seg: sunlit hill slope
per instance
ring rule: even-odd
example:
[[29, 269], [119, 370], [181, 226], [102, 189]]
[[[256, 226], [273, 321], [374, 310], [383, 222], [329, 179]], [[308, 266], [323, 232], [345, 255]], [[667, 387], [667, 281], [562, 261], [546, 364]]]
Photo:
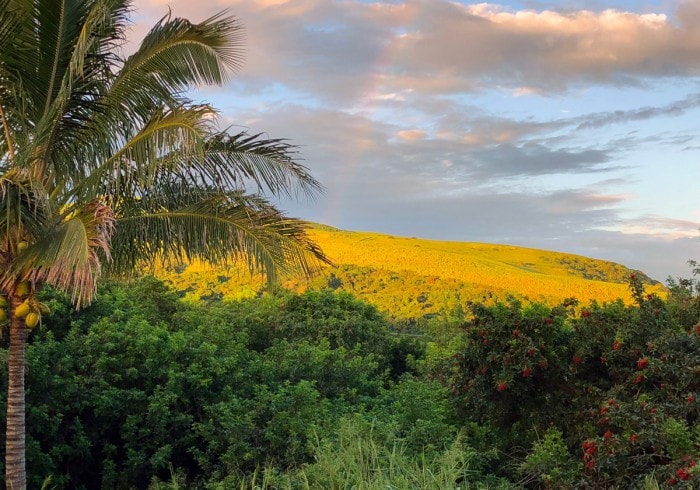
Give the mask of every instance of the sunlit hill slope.
[[[322, 225], [313, 225], [312, 236], [338, 267], [326, 268], [322, 274], [309, 280], [294, 276], [283, 281], [283, 286], [296, 291], [327, 288], [345, 290], [375, 305], [391, 317], [402, 320], [459, 312], [468, 301], [492, 301], [513, 296], [523, 300], [558, 304], [567, 298], [575, 297], [584, 305], [595, 299], [598, 303], [614, 301], [619, 298], [629, 301], [630, 297], [626, 280], [632, 272], [648, 280], [648, 291], [664, 294], [663, 285], [655, 284], [640, 272], [631, 270], [619, 264], [570, 254], [495, 244], [436, 241], [385, 235], [376, 233], [343, 231]], [[243, 268], [213, 268], [199, 264], [190, 264], [167, 270], [161, 270], [156, 273], [170, 282], [187, 299], [213, 298], [234, 299], [252, 296], [265, 289], [263, 277], [252, 276]]]

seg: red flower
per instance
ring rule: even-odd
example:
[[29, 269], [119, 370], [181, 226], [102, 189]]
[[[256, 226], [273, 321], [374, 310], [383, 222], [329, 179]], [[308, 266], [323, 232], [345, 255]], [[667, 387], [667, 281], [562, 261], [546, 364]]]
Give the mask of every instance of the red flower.
[[504, 382], [502, 382], [497, 385], [497, 391], [501, 392], [505, 391], [508, 387], [508, 384]]
[[677, 484], [677, 480], [675, 478], [671, 478], [668, 480], [668, 484], [671, 486], [673, 486]]
[[594, 441], [586, 441], [582, 444], [582, 448], [586, 456], [588, 454], [588, 458], [584, 456], [584, 459], [589, 459], [590, 455], [594, 455], [595, 454], [597, 449]]
[[630, 438], [633, 443], [636, 443], [638, 438], [636, 434], [633, 434]]
[[684, 468], [679, 468], [676, 474], [680, 479], [684, 481], [690, 479], [691, 476], [689, 472]]
[[573, 363], [576, 365], [580, 364], [582, 362], [582, 358], [580, 356], [576, 355], [573, 358]]
[[593, 470], [595, 467], [595, 461], [593, 460], [589, 460], [591, 461], [587, 461], [586, 465], [586, 469], [591, 470]]
[[694, 329], [696, 334], [699, 335], [700, 335], [700, 323], [699, 323], [695, 325]]
[[488, 339], [484, 339], [483, 341], [483, 345], [488, 345], [489, 341]]
[[517, 329], [515, 329], [512, 331], [512, 335], [515, 337], [518, 337], [520, 333], [521, 332]]
[[581, 316], [585, 318], [589, 318], [591, 315], [590, 311], [586, 310], [584, 310], [581, 312]]
[[642, 374], [638, 374], [640, 375], [637, 375], [634, 381], [634, 384], [638, 384], [642, 382], [644, 379], [644, 375]]
[[607, 359], [606, 358], [605, 356], [601, 356], [600, 361], [601, 359], [601, 364], [606, 364]]
[[553, 319], [548, 317], [544, 320], [546, 324], [551, 325], [553, 323]]
[[614, 434], [609, 430], [604, 433], [604, 439], [607, 440], [613, 440], [614, 442]]
[[527, 378], [531, 376], [532, 371], [530, 367], [525, 367], [522, 372], [522, 376]]
[[536, 352], [535, 349], [530, 348], [527, 352], [528, 356], [532, 357], [535, 353]]
[[695, 398], [693, 394], [689, 394], [687, 398], [688, 403], [693, 403], [695, 402]]
[[642, 369], [646, 367], [648, 363], [648, 362], [647, 358], [642, 358], [637, 361], [637, 365], [638, 369]]
[[618, 351], [620, 347], [620, 342], [616, 340], [613, 343], [613, 349], [614, 351]]

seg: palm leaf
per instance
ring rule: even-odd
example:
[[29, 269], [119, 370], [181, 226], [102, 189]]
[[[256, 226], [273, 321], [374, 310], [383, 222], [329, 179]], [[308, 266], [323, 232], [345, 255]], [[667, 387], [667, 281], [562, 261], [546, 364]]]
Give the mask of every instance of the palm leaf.
[[216, 264], [225, 264], [243, 260], [252, 271], [264, 271], [272, 282], [280, 274], [302, 273], [310, 274], [316, 271], [322, 262], [331, 263], [308, 237], [305, 224], [299, 220], [288, 218], [263, 198], [240, 193], [194, 192], [182, 189], [169, 194], [169, 206], [165, 205], [167, 198], [163, 196], [163, 206], [145, 208], [140, 200], [123, 202], [116, 223], [116, 231], [112, 243], [113, 261], [110, 266], [117, 272], [134, 270], [139, 263], [154, 263], [162, 261], [177, 263], [184, 261], [201, 260]]
[[309, 197], [322, 190], [320, 183], [310, 175], [307, 168], [295, 161], [296, 147], [281, 139], [266, 139], [260, 134], [251, 135], [244, 131], [234, 135], [224, 132], [214, 135], [208, 139], [205, 151], [208, 166], [218, 170], [218, 179], [240, 188], [247, 188], [249, 183], [254, 183], [259, 191], [268, 191], [277, 196], [285, 195], [290, 197], [300, 191]]
[[93, 201], [70, 213], [53, 227], [46, 229], [44, 235], [23, 252], [17, 256], [2, 278], [1, 287], [7, 288], [18, 281], [27, 280], [36, 284], [47, 283], [71, 294], [71, 298], [78, 308], [84, 303], [89, 303], [96, 291], [97, 282], [101, 274], [102, 262], [110, 259], [110, 240], [114, 230], [114, 219], [111, 209], [100, 201]]
[[181, 95], [187, 90], [199, 85], [222, 84], [226, 78], [226, 70], [239, 68], [241, 61], [242, 27], [235, 18], [226, 16], [223, 12], [198, 24], [192, 24], [184, 19], [165, 16], [148, 33], [135, 53], [125, 60], [111, 87], [106, 103], [120, 108], [132, 118], [144, 119], [150, 109], [161, 104], [178, 105], [189, 101]]
[[41, 236], [51, 215], [50, 203], [43, 188], [40, 184], [30, 179], [27, 170], [14, 168], [0, 177], [0, 234], [4, 239], [0, 249], [3, 255], [1, 261], [6, 263], [11, 260], [14, 252], [13, 247], [17, 242], [28, 238]]
[[174, 152], [190, 155], [195, 159], [202, 160], [204, 153], [203, 137], [212, 123], [208, 117], [213, 112], [207, 105], [181, 108], [167, 112], [158, 111], [153, 113], [151, 118], [143, 127], [133, 128], [128, 124], [123, 127], [121, 133], [112, 137], [112, 146], [109, 157], [102, 161], [84, 161], [82, 172], [75, 174], [75, 179], [69, 187], [70, 191], [63, 197], [66, 202], [77, 197], [91, 199], [98, 195], [114, 196], [131, 195], [145, 195], [154, 182], [164, 174], [169, 176], [178, 171], [172, 167], [173, 161], [161, 157]]

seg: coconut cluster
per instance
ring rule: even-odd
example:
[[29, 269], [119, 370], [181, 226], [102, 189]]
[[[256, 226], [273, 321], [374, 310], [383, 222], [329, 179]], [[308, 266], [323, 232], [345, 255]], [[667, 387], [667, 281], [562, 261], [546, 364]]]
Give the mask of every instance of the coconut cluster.
[[[14, 293], [21, 298], [25, 298], [23, 302], [14, 309], [13, 316], [16, 318], [20, 318], [24, 319], [25, 324], [29, 329], [33, 329], [40, 323], [42, 315], [50, 314], [50, 310], [47, 305], [37, 300], [31, 293], [31, 287], [29, 281], [22, 281], [17, 286]], [[5, 297], [0, 296], [0, 321], [7, 319], [7, 309], [8, 303]]]

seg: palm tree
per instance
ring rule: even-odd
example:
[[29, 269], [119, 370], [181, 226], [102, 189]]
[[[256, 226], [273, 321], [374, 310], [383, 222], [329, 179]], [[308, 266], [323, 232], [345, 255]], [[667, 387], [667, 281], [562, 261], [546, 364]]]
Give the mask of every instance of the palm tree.
[[273, 281], [279, 272], [296, 271], [310, 273], [326, 257], [309, 239], [303, 222], [287, 217], [261, 195], [313, 196], [321, 186], [296, 159], [295, 148], [284, 141], [241, 133], [233, 135], [216, 127], [213, 107], [192, 102], [186, 94], [198, 85], [224, 83], [227, 71], [240, 67], [241, 25], [225, 12], [197, 24], [166, 15], [151, 30], [134, 53], [125, 58], [120, 51], [130, 12], [130, 0], [0, 0], [0, 258], [0, 303], [6, 302], [10, 315], [0, 309], [0, 318], [9, 328], [10, 339], [6, 447], [6, 486], [15, 489], [26, 489], [24, 372], [26, 335], [40, 320], [44, 307], [36, 300], [36, 292], [47, 283], [69, 293], [77, 308], [90, 302], [102, 274], [126, 274], [141, 264], [199, 259], [216, 263], [244, 260], [252, 270], [262, 270]]

